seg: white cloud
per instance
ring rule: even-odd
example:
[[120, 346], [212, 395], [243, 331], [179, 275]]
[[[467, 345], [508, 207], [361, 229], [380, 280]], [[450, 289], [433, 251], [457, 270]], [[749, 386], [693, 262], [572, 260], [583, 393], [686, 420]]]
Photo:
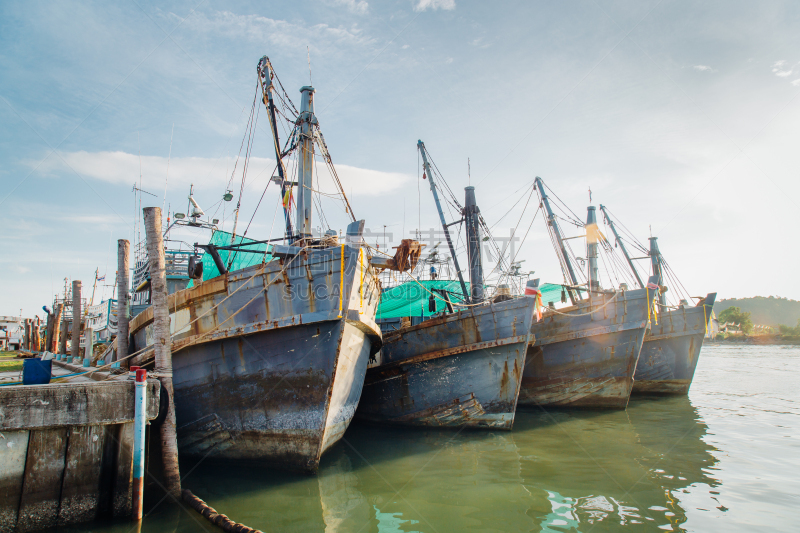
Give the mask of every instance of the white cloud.
[[411, 46], [407, 44], [404, 45], [400, 48], [403, 49], [407, 49]]
[[[240, 15], [227, 11], [213, 13], [210, 17], [200, 13], [186, 19], [183, 25], [198, 33], [216, 33], [238, 40], [244, 38], [258, 42], [265, 42], [277, 47], [288, 48], [296, 48], [298, 42], [307, 42], [311, 37], [321, 45], [339, 44], [359, 46], [372, 43], [374, 39], [366, 37], [361, 29], [354, 26], [349, 29], [341, 27], [332, 27], [323, 23], [308, 27], [285, 21], [258, 15]], [[344, 1], [344, 5], [352, 3], [356, 7], [362, 4], [366, 7], [366, 2]], [[168, 16], [178, 21], [183, 20], [171, 12]]]
[[456, 8], [455, 0], [417, 0], [414, 6], [414, 11], [419, 11], [417, 12], [425, 11], [429, 9], [434, 10], [442, 9], [443, 10], [452, 10]]
[[702, 71], [706, 71], [713, 72], [713, 71], [712, 67], [705, 65], [696, 65], [693, 67], [695, 70]]
[[794, 80], [790, 83], [794, 86], [800, 86], [800, 78]]
[[787, 64], [788, 64], [786, 60], [780, 60], [775, 62], [772, 66], [772, 72], [777, 76], [782, 78], [790, 76], [792, 73], [792, 68], [785, 68]]
[[454, 59], [451, 57], [450, 57], [445, 60], [445, 63], [449, 64], [453, 63]]
[[[244, 160], [240, 159], [237, 165], [235, 158], [173, 157], [168, 163], [168, 158], [159, 156], [141, 156], [142, 188], [158, 197], [163, 197], [166, 182], [168, 186], [168, 200], [176, 194], [183, 195], [191, 183], [199, 187], [224, 189], [235, 167], [236, 172], [231, 185], [232, 189], [238, 189]], [[114, 184], [129, 186], [139, 182], [140, 160], [139, 155], [123, 152], [93, 152], [80, 151], [61, 153], [61, 158], [50, 158], [38, 168], [43, 174], [72, 173], [72, 169], [83, 176]], [[371, 196], [386, 194], [399, 188], [415, 178], [405, 174], [367, 169], [341, 164], [335, 164], [337, 173], [347, 194]], [[262, 188], [266, 185], [275, 167], [275, 161], [267, 158], [251, 157], [248, 166], [246, 182]], [[319, 187], [326, 193], [335, 193], [335, 188], [326, 166], [320, 162], [317, 167], [319, 174]], [[169, 174], [167, 183], [167, 166], [169, 162]], [[38, 162], [30, 162], [31, 167]]]
[[344, 6], [350, 11], [354, 13], [361, 14], [366, 14], [368, 10], [368, 2], [361, 0], [334, 0], [335, 4]]

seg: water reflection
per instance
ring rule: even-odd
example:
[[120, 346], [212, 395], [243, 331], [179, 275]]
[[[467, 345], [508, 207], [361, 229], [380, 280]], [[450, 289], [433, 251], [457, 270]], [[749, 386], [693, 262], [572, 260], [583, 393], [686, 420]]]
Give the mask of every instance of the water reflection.
[[569, 412], [530, 413], [524, 420], [526, 435], [545, 425], [552, 429], [542, 434], [539, 440], [515, 438], [525, 459], [522, 466], [524, 481], [535, 497], [530, 508], [538, 517], [543, 531], [566, 531], [589, 530], [594, 525], [612, 525], [649, 524], [666, 529], [678, 529], [686, 520], [686, 506], [681, 504], [681, 495], [698, 485], [714, 487], [719, 483], [711, 476], [716, 460], [712, 454], [715, 449], [703, 440], [708, 429], [687, 397], [633, 400], [627, 412], [585, 414]]
[[[679, 529], [686, 520], [687, 507], [681, 498], [694, 487], [716, 488], [714, 448], [703, 440], [708, 429], [687, 397], [632, 400], [627, 412], [519, 411], [513, 432], [446, 431], [355, 425], [346, 433], [345, 440], [323, 459], [318, 477], [307, 477], [250, 468], [201, 464], [186, 484], [220, 511], [250, 526], [264, 530], [345, 532], [434, 531], [470, 530], [479, 531], [582, 531], [610, 529], [637, 524], [646, 530]], [[191, 525], [182, 520], [180, 530]]]
[[[353, 425], [343, 441], [323, 458], [318, 476], [294, 475], [251, 466], [203, 462], [186, 478], [185, 485], [221, 512], [244, 524], [266, 531], [306, 532], [310, 531], [341, 532], [547, 531], [554, 532], [615, 530], [622, 527], [647, 530], [680, 530], [687, 519], [689, 493], [700, 491], [707, 502], [718, 485], [714, 447], [706, 443], [707, 427], [686, 397], [632, 400], [627, 412], [519, 411], [513, 432], [446, 431]], [[190, 531], [213, 530], [198, 515], [163, 506], [146, 518], [141, 531]], [[92, 526], [91, 531], [129, 531], [127, 523], [105, 527]], [[186, 473], [195, 466], [188, 462], [181, 465]]]

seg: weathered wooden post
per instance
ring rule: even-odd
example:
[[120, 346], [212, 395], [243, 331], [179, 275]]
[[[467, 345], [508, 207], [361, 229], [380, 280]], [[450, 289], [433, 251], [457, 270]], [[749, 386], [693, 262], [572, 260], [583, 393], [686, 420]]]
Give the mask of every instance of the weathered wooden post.
[[85, 343], [85, 348], [83, 362], [83, 366], [86, 367], [90, 366], [93, 354], [93, 337], [94, 333], [92, 327], [86, 327], [84, 331]]
[[45, 332], [45, 338], [44, 342], [43, 351], [54, 352], [52, 348], [52, 341], [54, 329], [54, 319], [55, 317], [53, 312], [48, 312], [46, 325]]
[[41, 324], [38, 316], [34, 319], [31, 319], [32, 337], [31, 350], [37, 352], [41, 351], [41, 339], [40, 328]]
[[[65, 298], [64, 311], [63, 309], [61, 328], [59, 342], [59, 353], [63, 354], [65, 359], [67, 355], [67, 351], [66, 347], [68, 334], [68, 325], [67, 314], [66, 310], [67, 302]], [[71, 306], [71, 301], [69, 305]]]
[[167, 290], [161, 216], [161, 209], [156, 207], [143, 208], [151, 287], [151, 297], [153, 312], [155, 370], [168, 399], [167, 414], [161, 426], [161, 442], [166, 489], [178, 501], [181, 497], [181, 484], [178, 460], [178, 455], [172, 374], [171, 342], [169, 310], [167, 300]]
[[53, 322], [53, 332], [48, 346], [48, 350], [54, 353], [59, 353], [59, 341], [63, 317], [64, 305], [59, 303], [56, 307]]
[[[117, 292], [118, 296], [117, 303], [117, 335], [116, 342], [117, 347], [115, 359], [118, 361], [128, 355], [129, 347], [129, 301], [130, 297], [129, 292], [129, 269], [130, 241], [121, 238], [118, 242], [118, 249]], [[121, 366], [125, 367], [129, 366], [128, 360], [121, 361]]]
[[24, 350], [29, 351], [31, 342], [31, 328], [30, 319], [24, 319], [23, 328], [24, 328], [23, 348]]
[[76, 364], [80, 359], [80, 343], [81, 321], [82, 314], [81, 303], [81, 280], [74, 280], [72, 287], [72, 333], [71, 356], [73, 357], [72, 362]]

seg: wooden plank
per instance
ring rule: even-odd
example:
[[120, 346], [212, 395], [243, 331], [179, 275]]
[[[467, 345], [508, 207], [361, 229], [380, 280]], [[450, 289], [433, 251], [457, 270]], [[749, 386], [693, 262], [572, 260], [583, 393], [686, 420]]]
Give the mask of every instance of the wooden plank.
[[17, 531], [24, 532], [56, 527], [68, 436], [68, 428], [31, 431], [30, 435], [17, 526]]
[[[0, 387], [0, 431], [8, 430], [35, 429], [52, 427], [109, 424], [133, 421], [134, 415], [134, 382], [126, 380], [104, 382], [61, 383], [48, 385]], [[152, 378], [148, 381], [147, 402], [147, 418], [152, 419], [158, 415], [160, 383]]]
[[78, 426], [70, 429], [61, 494], [61, 500], [58, 517], [58, 523], [60, 527], [89, 522], [96, 518], [98, 511], [98, 504], [100, 497], [100, 479], [105, 431], [103, 426]]
[[0, 533], [9, 533], [15, 531], [25, 469], [27, 451], [30, 432], [24, 430], [0, 433]]
[[116, 441], [116, 463], [113, 492], [113, 506], [112, 513], [114, 517], [130, 517], [132, 510], [132, 486], [133, 464], [133, 446], [134, 424], [132, 422], [118, 425], [118, 431]]

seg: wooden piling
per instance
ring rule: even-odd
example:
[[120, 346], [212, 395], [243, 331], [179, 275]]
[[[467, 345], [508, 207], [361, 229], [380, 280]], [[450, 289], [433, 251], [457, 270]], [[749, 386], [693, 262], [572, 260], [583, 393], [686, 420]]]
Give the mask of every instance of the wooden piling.
[[89, 366], [92, 360], [93, 354], [93, 342], [94, 332], [92, 328], [87, 327], [84, 331], [85, 343], [85, 347], [83, 359], [83, 366]]
[[[118, 251], [117, 292], [118, 296], [117, 303], [117, 336], [116, 340], [117, 346], [115, 359], [118, 360], [127, 356], [129, 349], [129, 308], [130, 303], [129, 284], [129, 269], [130, 241], [121, 238], [118, 242]], [[121, 362], [121, 366], [128, 367], [128, 358]]]
[[81, 355], [80, 348], [81, 320], [82, 316], [81, 301], [81, 280], [74, 280], [72, 288], [72, 333], [71, 356], [74, 358], [73, 361], [79, 360]]
[[23, 349], [30, 352], [31, 342], [31, 323], [30, 319], [24, 319], [24, 330]]
[[53, 330], [48, 346], [48, 350], [54, 353], [59, 353], [59, 341], [62, 328], [63, 312], [64, 308], [64, 304], [58, 304], [55, 310], [55, 314], [53, 320]]
[[171, 340], [169, 325], [170, 321], [168, 308], [164, 250], [162, 232], [161, 209], [156, 207], [143, 208], [144, 221], [151, 282], [151, 298], [153, 309], [153, 317], [155, 369], [168, 400], [166, 417], [161, 426], [161, 444], [166, 490], [178, 501], [181, 497], [181, 482], [178, 461], [178, 454], [172, 373]]
[[62, 314], [62, 320], [60, 330], [60, 336], [58, 340], [59, 346], [58, 353], [62, 354], [66, 356], [67, 355], [66, 344], [67, 346], [68, 329], [68, 325], [66, 309], [65, 309], [67, 304], [65, 299], [64, 308]]
[[54, 322], [55, 316], [53, 312], [49, 312], [47, 316], [47, 320], [46, 324], [44, 346], [42, 347], [44, 351], [53, 352], [52, 342], [55, 324]]
[[42, 351], [41, 335], [40, 331], [41, 323], [41, 319], [37, 316], [36, 318], [31, 320], [32, 334], [32, 343], [31, 347], [32, 351], [38, 352]]

